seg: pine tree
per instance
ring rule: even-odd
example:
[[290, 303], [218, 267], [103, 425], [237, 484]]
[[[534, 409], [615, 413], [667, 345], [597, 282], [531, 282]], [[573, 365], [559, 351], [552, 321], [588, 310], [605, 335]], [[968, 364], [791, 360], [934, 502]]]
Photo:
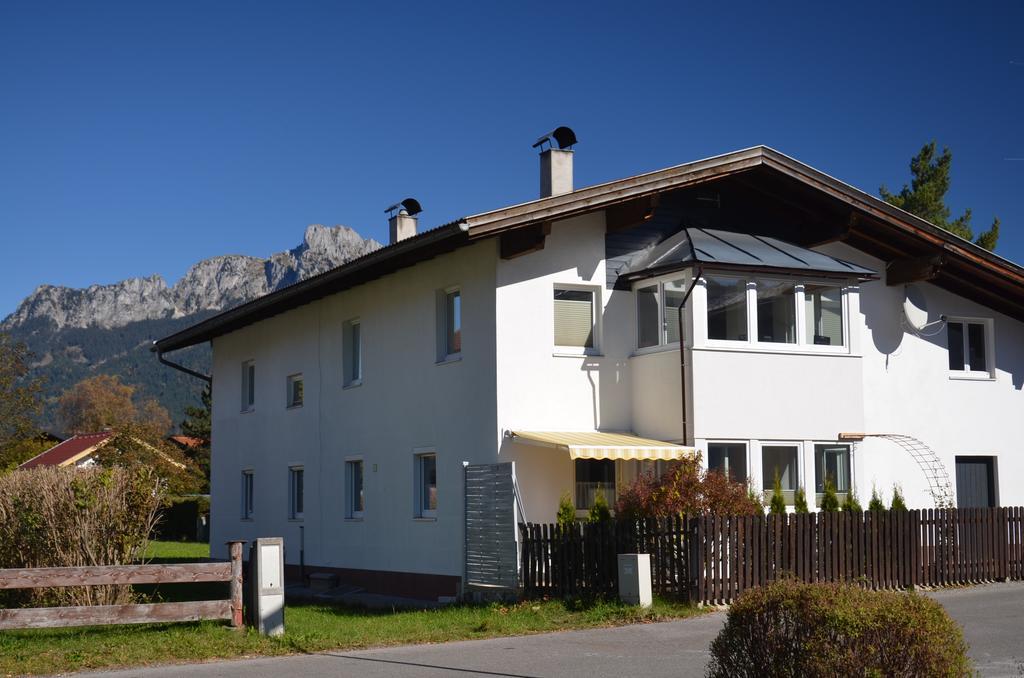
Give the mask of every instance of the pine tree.
[[575, 508], [569, 492], [564, 492], [560, 499], [557, 514], [557, 524], [564, 529], [570, 527], [574, 524], [576, 519], [575, 514]]
[[945, 203], [945, 196], [949, 189], [952, 155], [949, 149], [944, 147], [941, 155], [936, 158], [936, 142], [932, 141], [924, 146], [910, 162], [912, 181], [910, 186], [904, 185], [899, 194], [891, 194], [884, 185], [880, 189], [880, 195], [887, 202], [967, 240], [989, 251], [994, 250], [999, 239], [1000, 220], [995, 218], [991, 228], [975, 237], [971, 224], [972, 211], [968, 209], [959, 217], [950, 221], [951, 212]]
[[884, 502], [878, 492], [877, 488], [873, 486], [872, 491], [872, 495], [868, 507], [868, 511], [882, 511], [886, 510]]
[[895, 511], [906, 511], [907, 507], [900, 488], [898, 484], [895, 484], [893, 488], [893, 495], [890, 507], [890, 510]]
[[202, 470], [206, 479], [206, 492], [209, 486], [211, 455], [211, 436], [212, 402], [211, 385], [207, 384], [201, 393], [201, 407], [191, 406], [186, 407], [186, 417], [179, 426], [183, 434], [203, 441], [200, 445], [186, 449], [187, 456], [191, 457]]
[[598, 491], [596, 495], [592, 506], [589, 511], [588, 521], [592, 523], [602, 523], [611, 520], [611, 514], [609, 506], [603, 492]]
[[761, 515], [765, 514], [764, 506], [762, 498], [759, 493], [751, 487], [748, 487], [748, 491], [747, 495], [749, 500], [752, 514]]
[[786, 514], [786, 505], [781, 486], [779, 475], [776, 471], [774, 478], [773, 491], [770, 504], [770, 513], [775, 515]]
[[851, 490], [847, 494], [842, 506], [842, 511], [849, 512], [861, 513], [863, 510], [856, 495], [855, 491]]
[[809, 513], [809, 508], [807, 502], [805, 490], [801, 487], [796, 490], [794, 502], [794, 511], [798, 514], [805, 514]]
[[838, 512], [840, 509], [840, 505], [834, 484], [830, 478], [826, 478], [824, 485], [824, 493], [819, 508], [825, 512]]

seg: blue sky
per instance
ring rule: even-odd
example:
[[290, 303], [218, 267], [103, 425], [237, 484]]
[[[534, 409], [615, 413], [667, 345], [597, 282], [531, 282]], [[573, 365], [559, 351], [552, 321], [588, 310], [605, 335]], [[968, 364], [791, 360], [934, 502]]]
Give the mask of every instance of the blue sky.
[[574, 127], [580, 139], [576, 157], [577, 187], [758, 144], [769, 145], [874, 194], [883, 182], [893, 190], [909, 180], [908, 159], [931, 138], [954, 150], [953, 187], [948, 200], [955, 211], [972, 206], [976, 231], [1000, 215], [1004, 231], [997, 253], [1024, 263], [1024, 3], [886, 4], [838, 3], [609, 3], [364, 3], [57, 3], [8, 0], [0, 5], [0, 292], [0, 317], [41, 283], [81, 286], [158, 273], [172, 283], [200, 258], [233, 252], [262, 256], [297, 245], [307, 223], [344, 224], [379, 240], [387, 237], [383, 207], [410, 195], [422, 201], [424, 226], [537, 197], [537, 161], [530, 143], [560, 123]]

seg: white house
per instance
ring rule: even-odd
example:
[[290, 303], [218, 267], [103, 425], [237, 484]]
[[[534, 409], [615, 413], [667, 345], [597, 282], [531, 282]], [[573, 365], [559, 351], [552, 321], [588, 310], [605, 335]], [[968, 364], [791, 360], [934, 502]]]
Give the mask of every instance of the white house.
[[532, 521], [551, 521], [565, 491], [584, 509], [597, 490], [612, 492], [645, 468], [697, 448], [709, 464], [747, 480], [756, 489], [770, 489], [776, 473], [789, 493], [802, 485], [812, 501], [829, 475], [842, 492], [855, 491], [864, 504], [875, 487], [887, 497], [898, 482], [911, 506], [929, 507], [945, 499], [968, 505], [1023, 504], [1021, 440], [1024, 436], [1024, 269], [767, 147], [758, 147], [573, 191], [571, 150], [553, 147], [541, 153], [542, 198], [417, 232], [415, 200], [391, 219], [391, 245], [331, 271], [225, 312], [155, 344], [160, 355], [208, 340], [213, 347], [212, 547], [222, 557], [225, 539], [285, 536], [288, 563], [329, 569], [368, 589], [428, 597], [457, 595], [466, 575], [465, 466], [515, 461], [520, 513]]

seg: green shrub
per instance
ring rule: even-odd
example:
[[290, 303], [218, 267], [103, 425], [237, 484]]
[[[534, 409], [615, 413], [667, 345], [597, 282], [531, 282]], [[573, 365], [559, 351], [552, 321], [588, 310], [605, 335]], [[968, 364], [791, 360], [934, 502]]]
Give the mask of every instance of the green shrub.
[[842, 506], [842, 511], [847, 512], [853, 512], [860, 513], [864, 510], [861, 506], [854, 490], [850, 490], [847, 494]]
[[599, 491], [596, 495], [592, 506], [589, 511], [588, 520], [591, 523], [603, 523], [611, 520], [611, 515], [610, 508], [604, 496], [604, 493]]
[[708, 675], [715, 678], [727, 676], [798, 676], [811, 678], [842, 676], [970, 676], [972, 671], [961, 629], [934, 600], [912, 593], [870, 591], [856, 586], [835, 584], [805, 584], [790, 580], [781, 580], [762, 588], [748, 589], [730, 608], [724, 628], [712, 643]]
[[887, 509], [882, 498], [879, 494], [876, 487], [873, 486], [872, 491], [872, 495], [868, 507], [868, 511], [883, 511]]
[[557, 524], [564, 529], [573, 525], [576, 519], [575, 507], [569, 491], [563, 493], [560, 499], [557, 514]]
[[840, 505], [834, 484], [831, 479], [827, 477], [824, 483], [824, 491], [823, 496], [818, 507], [823, 511], [828, 512], [838, 512], [840, 509]]
[[778, 474], [776, 471], [774, 478], [774, 482], [773, 491], [770, 503], [770, 513], [776, 515], [786, 514], [786, 505], [781, 486], [781, 482]]
[[805, 490], [801, 486], [795, 491], [794, 506], [794, 511], [798, 514], [805, 514], [809, 513]]
[[757, 515], [764, 515], [765, 512], [762, 498], [759, 492], [750, 487], [748, 490], [747, 494], [750, 505], [750, 513]]
[[907, 507], [899, 485], [895, 484], [893, 488], [893, 495], [890, 507], [890, 510], [895, 511], [907, 511]]

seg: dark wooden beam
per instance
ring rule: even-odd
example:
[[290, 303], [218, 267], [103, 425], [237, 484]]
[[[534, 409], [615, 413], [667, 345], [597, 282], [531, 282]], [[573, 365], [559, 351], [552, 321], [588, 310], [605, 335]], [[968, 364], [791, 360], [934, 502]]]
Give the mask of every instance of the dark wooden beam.
[[886, 267], [886, 285], [893, 286], [934, 279], [938, 275], [945, 262], [943, 255], [931, 255], [919, 257], [909, 257], [891, 260]]
[[550, 233], [551, 227], [550, 221], [531, 225], [520, 229], [503, 232], [500, 236], [500, 255], [502, 259], [511, 259], [544, 249], [546, 238]]

